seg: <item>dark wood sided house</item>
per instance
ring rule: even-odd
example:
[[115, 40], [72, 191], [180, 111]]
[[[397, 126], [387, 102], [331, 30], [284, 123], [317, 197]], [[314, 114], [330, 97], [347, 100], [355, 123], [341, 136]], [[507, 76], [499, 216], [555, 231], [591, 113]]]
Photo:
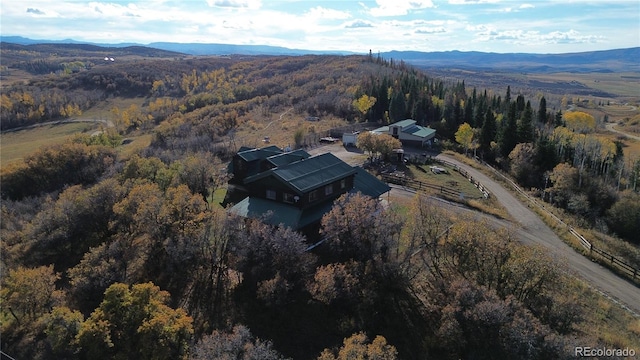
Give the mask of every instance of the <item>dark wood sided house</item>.
[[391, 190], [388, 185], [359, 167], [351, 166], [330, 153], [313, 156], [301, 149], [287, 152], [275, 146], [261, 148], [241, 147], [229, 165], [229, 171], [232, 176], [229, 182], [229, 189], [225, 204], [233, 204], [228, 211], [245, 217], [259, 219], [271, 225], [282, 225], [305, 232], [318, 228], [323, 215], [330, 210], [335, 199], [347, 192], [359, 192], [376, 199]]

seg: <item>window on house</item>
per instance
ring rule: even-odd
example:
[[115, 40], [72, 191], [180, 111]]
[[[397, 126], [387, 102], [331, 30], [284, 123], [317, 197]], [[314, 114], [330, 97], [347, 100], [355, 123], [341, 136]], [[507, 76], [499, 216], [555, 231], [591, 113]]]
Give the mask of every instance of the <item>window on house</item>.
[[331, 195], [333, 192], [333, 184], [330, 184], [325, 186], [324, 191], [325, 196]]
[[310, 192], [308, 196], [309, 196], [309, 202], [314, 201], [318, 199], [318, 190], [314, 190]]
[[267, 189], [266, 192], [266, 197], [267, 199], [276, 200], [276, 191], [271, 189]]
[[340, 189], [345, 189], [347, 185], [346, 183], [346, 179], [341, 179], [340, 184]]
[[287, 193], [283, 193], [283, 201], [287, 203], [294, 203], [295, 201], [295, 196], [293, 194]]

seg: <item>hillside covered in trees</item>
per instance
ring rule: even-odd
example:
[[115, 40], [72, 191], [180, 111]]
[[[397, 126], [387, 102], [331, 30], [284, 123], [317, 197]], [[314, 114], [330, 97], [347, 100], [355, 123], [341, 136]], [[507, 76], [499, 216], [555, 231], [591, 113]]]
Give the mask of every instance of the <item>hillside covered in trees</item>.
[[[433, 78], [400, 62], [367, 56], [237, 57], [145, 60], [96, 64], [73, 71], [55, 71], [3, 88], [0, 113], [3, 130], [79, 116], [110, 99], [133, 99], [134, 104], [110, 109], [111, 127], [98, 136], [80, 135], [63, 144], [37, 150], [23, 160], [2, 169], [2, 291], [2, 351], [16, 358], [51, 359], [139, 358], [144, 359], [280, 359], [423, 358], [456, 359], [518, 358], [523, 359], [572, 358], [574, 346], [621, 346], [640, 333], [630, 327], [612, 340], [591, 329], [584, 299], [594, 295], [539, 249], [520, 246], [512, 233], [479, 220], [450, 213], [419, 196], [405, 209], [387, 208], [361, 195], [343, 196], [322, 220], [321, 233], [328, 241], [310, 252], [306, 236], [284, 228], [234, 218], [211, 197], [227, 182], [226, 164], [243, 136], [259, 126], [256, 118], [291, 111], [297, 116], [338, 119], [337, 125], [361, 122], [388, 123], [410, 117], [437, 130], [441, 146], [472, 154], [511, 173], [523, 186], [539, 189], [541, 198], [577, 216], [583, 224], [632, 241], [640, 229], [639, 160], [626, 157], [620, 144], [595, 136], [599, 121], [586, 113], [548, 109], [544, 97], [530, 100], [519, 94], [498, 95]], [[122, 138], [153, 134], [149, 145], [133, 154], [123, 152]], [[640, 264], [637, 247], [629, 243], [628, 260]], [[306, 135], [327, 124], [305, 124]], [[281, 129], [294, 139], [296, 129]]]

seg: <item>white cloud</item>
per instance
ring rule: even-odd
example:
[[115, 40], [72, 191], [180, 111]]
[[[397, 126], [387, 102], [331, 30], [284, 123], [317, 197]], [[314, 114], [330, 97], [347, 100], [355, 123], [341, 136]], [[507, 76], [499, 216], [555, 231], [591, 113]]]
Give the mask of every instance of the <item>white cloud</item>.
[[332, 9], [324, 8], [319, 6], [309, 10], [305, 15], [312, 18], [325, 19], [333, 19], [342, 20], [350, 18], [351, 14], [347, 12]]
[[572, 29], [566, 32], [557, 31], [551, 32], [542, 36], [542, 39], [548, 43], [596, 43], [605, 40], [605, 36], [595, 35], [583, 35], [579, 32]]
[[[533, 30], [498, 30], [489, 26], [480, 26], [475, 28], [476, 32], [476, 40], [485, 42], [496, 41], [504, 41], [508, 43], [519, 45], [536, 44], [534, 45], [551, 44], [574, 44], [597, 43], [605, 40], [605, 36], [589, 35], [584, 35], [577, 31], [572, 29], [568, 31], [554, 31], [543, 33]], [[471, 26], [469, 30], [474, 29]]]
[[231, 8], [244, 9], [260, 9], [262, 4], [260, 0], [207, 0], [207, 4], [211, 7]]
[[369, 9], [370, 14], [375, 17], [392, 16], [399, 16], [408, 14], [411, 11], [434, 7], [432, 0], [375, 0], [378, 6], [373, 8]]
[[433, 28], [419, 28], [414, 31], [417, 34], [434, 34], [445, 33], [448, 31], [443, 27], [437, 27]]
[[522, 4], [516, 8], [510, 7], [508, 7], [497, 10], [498, 12], [509, 13], [514, 13], [519, 12], [526, 9], [534, 8], [536, 6], [529, 4]]
[[27, 8], [26, 12], [29, 13], [36, 15], [45, 15], [45, 11], [44, 13], [42, 10], [35, 8]]
[[[523, 51], [556, 52], [637, 46], [638, 38], [628, 34], [638, 34], [637, 6], [621, 1], [606, 5], [585, 0], [562, 5], [554, 1], [438, 0], [420, 0], [349, 2], [310, 0], [294, 3], [290, 0], [267, 1], [263, 0], [207, 0], [203, 1], [149, 0], [140, 1], [100, 0], [31, 0], [27, 3], [9, 0], [2, 3], [2, 34], [20, 35], [37, 39], [71, 39], [100, 42], [131, 42], [148, 43], [157, 41], [244, 44], [260, 44], [311, 49], [340, 49], [356, 51], [417, 50], [474, 50], [504, 52]], [[540, 12], [527, 10], [535, 7], [547, 10], [542, 17]]]
[[355, 20], [344, 25], [345, 28], [370, 28], [374, 27], [373, 23], [370, 22], [365, 20]]
[[498, 3], [501, 1], [499, 0], [449, 0], [449, 4], [456, 5], [462, 5], [479, 4], [494, 3]]

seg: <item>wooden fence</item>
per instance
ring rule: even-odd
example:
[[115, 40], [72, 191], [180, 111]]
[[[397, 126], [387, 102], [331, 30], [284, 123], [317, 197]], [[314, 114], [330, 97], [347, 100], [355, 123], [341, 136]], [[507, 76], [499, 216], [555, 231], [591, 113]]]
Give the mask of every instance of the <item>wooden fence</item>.
[[416, 190], [423, 190], [430, 189], [435, 190], [443, 194], [451, 196], [456, 197], [460, 196], [461, 192], [455, 189], [440, 185], [432, 184], [416, 180], [403, 177], [396, 176], [391, 174], [381, 174], [382, 180], [389, 183], [400, 185]]
[[574, 229], [548, 210], [541, 204], [529, 195], [512, 180], [493, 167], [487, 164], [484, 164], [487, 166], [496, 174], [500, 176], [506, 181], [518, 192], [522, 195], [529, 201], [544, 212], [551, 217], [558, 223], [568, 229], [571, 234], [579, 240], [581, 246], [585, 249], [589, 251], [589, 256], [594, 259], [602, 260], [603, 264], [611, 267], [630, 277], [634, 282], [636, 279], [640, 280], [640, 270], [609, 253], [596, 247]]
[[435, 161], [453, 168], [455, 170], [459, 173], [465, 177], [472, 183], [482, 192], [484, 197], [488, 199], [490, 197], [490, 193], [480, 182], [475, 179], [465, 170], [461, 168], [457, 165], [448, 161], [440, 159], [433, 159]]
[[569, 232], [579, 240], [582, 247], [589, 251], [589, 255], [592, 257], [599, 256], [608, 264], [616, 268], [635, 281], [640, 274], [640, 270], [625, 262], [619, 259], [613, 255], [603, 250], [596, 247], [571, 227], [569, 227]]
[[[475, 196], [471, 196], [453, 188], [412, 179], [408, 179], [404, 177], [391, 174], [384, 173], [381, 175], [383, 181], [404, 186], [416, 190], [430, 189], [438, 191], [443, 194], [454, 197], [468, 198], [472, 199], [479, 198]], [[444, 160], [431, 158], [431, 160], [450, 167], [452, 168], [466, 178], [475, 186], [479, 189], [485, 199], [489, 199], [490, 195], [489, 191], [478, 181], [471, 176], [468, 172], [454, 164]]]

